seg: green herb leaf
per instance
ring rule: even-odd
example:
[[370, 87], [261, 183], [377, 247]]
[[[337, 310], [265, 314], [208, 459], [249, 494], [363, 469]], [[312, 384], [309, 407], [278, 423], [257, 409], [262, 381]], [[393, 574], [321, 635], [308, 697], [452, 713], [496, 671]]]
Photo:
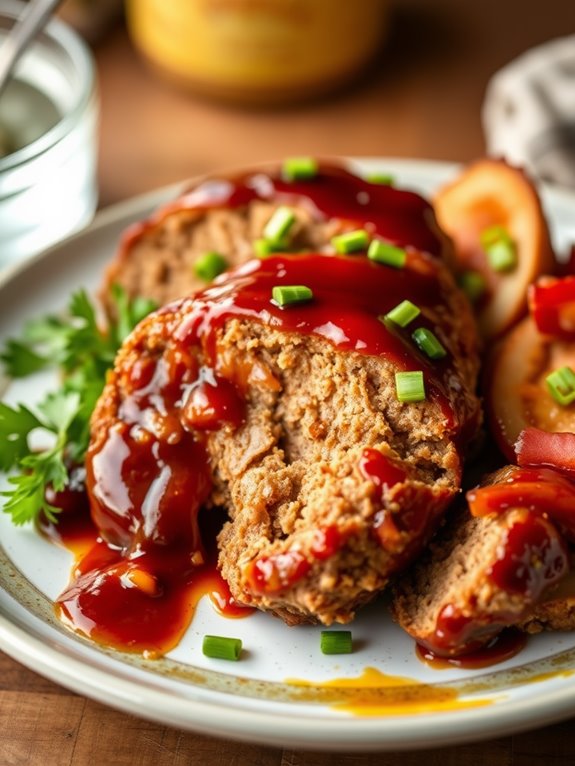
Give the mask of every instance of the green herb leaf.
[[72, 421], [77, 414], [80, 406], [80, 398], [78, 393], [67, 393], [60, 391], [61, 392], [50, 393], [38, 407], [39, 411], [45, 416], [45, 427], [59, 434], [64, 434], [68, 429]]
[[[59, 367], [63, 373], [62, 389], [49, 393], [36, 407], [37, 415], [22, 405], [12, 407], [0, 402], [0, 470], [18, 472], [7, 480], [11, 487], [0, 494], [7, 499], [3, 508], [17, 526], [33, 520], [41, 512], [55, 522], [58, 510], [45, 500], [48, 486], [58, 493], [69, 483], [68, 467], [83, 461], [89, 441], [91, 415], [105, 384], [107, 370], [112, 366], [119, 345], [139, 321], [156, 306], [152, 301], [142, 298], [130, 301], [122, 287], [115, 286], [112, 291], [118, 319], [103, 330], [98, 325], [96, 311], [84, 289], [77, 292], [71, 297], [66, 317], [49, 316], [32, 322], [25, 327], [23, 340], [10, 340], [0, 355], [11, 377], [22, 377], [48, 366]], [[29, 440], [30, 431], [40, 428], [51, 434], [51, 447], [32, 452]]]
[[15, 340], [8, 340], [4, 349], [0, 355], [0, 358], [4, 364], [7, 374], [13, 378], [21, 378], [34, 373], [46, 367], [50, 360], [46, 357], [42, 356], [34, 351], [30, 346], [23, 342]]
[[42, 509], [50, 519], [54, 521], [57, 509], [49, 505], [45, 499], [45, 476], [39, 471], [34, 472], [24, 473], [9, 478], [8, 482], [14, 486], [13, 490], [0, 493], [8, 499], [3, 508], [4, 512], [10, 515], [13, 523], [18, 526], [33, 520]]
[[28, 453], [28, 436], [31, 431], [42, 425], [35, 415], [22, 405], [18, 405], [14, 408], [0, 401], [0, 470], [7, 471], [16, 465], [20, 459]]

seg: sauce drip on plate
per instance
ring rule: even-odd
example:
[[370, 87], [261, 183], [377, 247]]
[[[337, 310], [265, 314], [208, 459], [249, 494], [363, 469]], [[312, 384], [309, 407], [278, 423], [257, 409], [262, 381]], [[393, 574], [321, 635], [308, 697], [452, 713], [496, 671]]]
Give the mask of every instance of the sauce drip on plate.
[[509, 628], [496, 635], [493, 639], [479, 648], [461, 655], [453, 656], [441, 656], [432, 650], [420, 644], [416, 644], [416, 654], [419, 659], [434, 669], [440, 669], [457, 668], [474, 670], [489, 667], [503, 662], [516, 656], [525, 646], [527, 642], [527, 635], [516, 630]]
[[68, 498], [61, 493], [51, 498], [55, 505], [63, 509], [56, 526], [45, 519], [40, 520], [40, 531], [55, 543], [71, 551], [75, 557], [72, 582], [56, 602], [56, 611], [62, 621], [94, 641], [126, 651], [139, 652], [150, 658], [165, 654], [178, 644], [186, 630], [201, 598], [207, 596], [217, 612], [228, 618], [242, 618], [252, 613], [253, 609], [239, 606], [234, 600], [216, 565], [217, 555], [215, 544], [217, 529], [223, 521], [223, 514], [217, 511], [201, 513], [198, 523], [202, 536], [209, 544], [204, 562], [192, 567], [189, 560], [189, 548], [186, 544], [165, 546], [156, 545], [144, 546], [128, 554], [121, 549], [110, 546], [99, 536], [89, 514], [86, 493], [78, 489], [73, 492], [77, 503], [73, 509]]
[[[103, 404], [109, 415], [106, 433], [93, 433], [85, 470], [92, 520], [101, 537], [79, 563], [72, 584], [57, 602], [60, 615], [70, 626], [97, 641], [130, 650], [161, 653], [178, 641], [193, 613], [192, 593], [213, 553], [215, 536], [202, 532], [197, 519], [203, 507], [208, 517], [213, 501], [212, 468], [206, 444], [216, 430], [232, 433], [243, 426], [248, 388], [255, 381], [277, 392], [280, 383], [266, 367], [219, 354], [218, 339], [229, 319], [247, 320], [285, 332], [316, 337], [343, 351], [385, 358], [397, 371], [422, 371], [427, 399], [435, 403], [449, 433], [464, 429], [454, 403], [459, 395], [458, 376], [450, 337], [444, 338], [445, 310], [452, 287], [437, 259], [443, 248], [430, 205], [417, 194], [362, 180], [343, 169], [322, 165], [316, 178], [289, 182], [261, 171], [231, 180], [208, 180], [156, 215], [162, 217], [177, 209], [240, 208], [255, 200], [305, 206], [316, 220], [337, 220], [344, 228], [363, 227], [369, 234], [406, 249], [405, 267], [396, 268], [367, 260], [365, 252], [343, 257], [316, 253], [279, 255], [249, 262], [221, 276], [207, 290], [161, 309], [147, 326], [155, 341], [133, 355], [129, 369], [113, 371], [121, 396], [104, 391]], [[431, 361], [410, 338], [413, 327], [403, 328], [383, 318], [404, 299], [421, 309], [414, 326], [427, 328], [439, 336], [449, 352], [442, 360]], [[314, 295], [310, 301], [281, 307], [271, 300], [273, 286], [307, 285]], [[319, 561], [334, 554], [342, 543], [334, 529], [318, 529], [315, 556]], [[295, 554], [289, 568], [294, 578], [304, 577], [312, 562], [296, 560]], [[124, 248], [151, 223], [135, 225], [124, 240]], [[254, 587], [270, 588], [263, 570], [254, 580]], [[167, 640], [166, 622], [176, 626]], [[224, 611], [233, 609], [223, 595]], [[372, 459], [366, 471], [378, 471]], [[273, 576], [278, 568], [267, 562]]]
[[[85, 464], [92, 519], [102, 538], [78, 567], [74, 581], [57, 602], [61, 618], [94, 640], [136, 651], [161, 652], [166, 650], [166, 624], [173, 625], [171, 644], [183, 633], [193, 611], [192, 593], [208, 558], [206, 550], [212, 544], [198, 528], [199, 509], [209, 503], [212, 490], [211, 466], [205, 441], [218, 429], [236, 430], [243, 423], [246, 391], [254, 375], [272, 389], [279, 384], [272, 375], [223, 358], [218, 352], [218, 335], [229, 318], [248, 319], [286, 332], [316, 336], [343, 350], [384, 357], [400, 370], [423, 369], [427, 396], [437, 403], [448, 429], [456, 428], [451, 381], [455, 378], [451, 353], [437, 363], [427, 359], [411, 340], [410, 333], [381, 319], [401, 298], [410, 300], [422, 309], [418, 324], [437, 330], [437, 308], [444, 300], [434, 258], [412, 251], [403, 270], [373, 263], [362, 254], [353, 256], [283, 255], [252, 261], [223, 276], [215, 285], [194, 296], [160, 310], [174, 319], [161, 324], [165, 336], [156, 339], [156, 351], [145, 350], [122, 374], [121, 388], [125, 392], [105, 436], [93, 439]], [[272, 286], [304, 283], [314, 291], [312, 301], [281, 308], [271, 300]], [[254, 589], [275, 590], [286, 585], [277, 580], [275, 562], [264, 562], [254, 577]], [[318, 530], [317, 560], [334, 554], [342, 543], [330, 530]], [[290, 567], [281, 570], [290, 572], [290, 584], [308, 572], [310, 561], [290, 560]], [[363, 466], [367, 472], [381, 472], [371, 456]], [[380, 477], [382, 484], [399, 478], [398, 468], [391, 478]]]

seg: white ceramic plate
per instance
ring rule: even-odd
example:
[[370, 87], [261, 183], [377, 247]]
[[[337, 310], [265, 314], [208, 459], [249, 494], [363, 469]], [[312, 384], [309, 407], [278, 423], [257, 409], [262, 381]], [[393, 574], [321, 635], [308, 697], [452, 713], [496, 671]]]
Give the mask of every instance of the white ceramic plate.
[[[166, 658], [153, 661], [96, 647], [64, 629], [53, 617], [51, 601], [67, 584], [71, 561], [68, 554], [44, 541], [29, 528], [17, 529], [0, 513], [0, 648], [22, 663], [68, 688], [129, 712], [174, 726], [218, 736], [292, 747], [344, 750], [407, 749], [497, 736], [559, 719], [572, 713], [575, 706], [575, 634], [553, 634], [534, 637], [518, 657], [484, 671], [434, 670], [422, 664], [415, 656], [413, 642], [392, 623], [380, 602], [362, 611], [351, 627], [356, 649], [352, 655], [324, 657], [319, 650], [319, 627], [290, 628], [262, 613], [231, 622], [217, 615], [203, 599], [182, 644]], [[116, 207], [102, 214], [89, 229], [4, 275], [0, 285], [0, 340], [17, 335], [26, 319], [64, 308], [71, 292], [81, 286], [95, 291], [105, 265], [114, 252], [120, 233], [128, 224], [147, 215], [158, 204], [176, 195], [175, 187]], [[443, 164], [379, 159], [357, 161], [361, 168], [393, 173], [402, 185], [428, 193], [455, 174], [457, 168]], [[575, 240], [575, 195], [546, 188], [543, 198], [551, 219], [556, 245], [562, 249]], [[200, 649], [204, 633], [239, 636], [246, 650], [238, 664], [204, 658]], [[32, 403], [57, 382], [48, 375], [10, 385], [5, 395], [6, 401]], [[307, 681], [310, 687], [293, 684], [292, 678]]]

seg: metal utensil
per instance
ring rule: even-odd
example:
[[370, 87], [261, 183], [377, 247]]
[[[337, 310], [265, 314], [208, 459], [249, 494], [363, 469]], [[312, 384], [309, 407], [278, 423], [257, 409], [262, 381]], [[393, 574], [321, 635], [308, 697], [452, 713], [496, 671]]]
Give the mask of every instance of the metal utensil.
[[0, 96], [8, 82], [14, 66], [30, 42], [45, 25], [62, 0], [31, 0], [22, 15], [13, 28], [0, 48]]

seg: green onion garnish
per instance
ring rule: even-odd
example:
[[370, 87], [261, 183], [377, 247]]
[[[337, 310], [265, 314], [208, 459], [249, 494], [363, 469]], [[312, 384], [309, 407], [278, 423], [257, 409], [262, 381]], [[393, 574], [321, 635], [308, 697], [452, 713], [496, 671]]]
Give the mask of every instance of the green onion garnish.
[[401, 327], [405, 327], [421, 313], [419, 308], [409, 300], [404, 300], [390, 311], [384, 316], [384, 321], [390, 321]]
[[499, 272], [512, 270], [517, 264], [517, 256], [515, 244], [508, 232], [503, 226], [493, 226], [484, 230], [480, 236], [480, 242], [488, 258], [490, 265], [494, 270]]
[[352, 231], [336, 236], [331, 239], [331, 243], [334, 247], [337, 253], [345, 254], [360, 251], [366, 249], [369, 243], [369, 236], [367, 231], [361, 229]]
[[503, 272], [512, 270], [517, 265], [517, 259], [513, 243], [502, 240], [490, 246], [486, 251], [490, 264], [494, 271]]
[[380, 185], [393, 185], [395, 181], [394, 175], [383, 173], [372, 173], [365, 176], [365, 180], [370, 183]]
[[314, 178], [318, 172], [318, 163], [313, 157], [295, 157], [288, 158], [283, 162], [281, 174], [283, 179], [287, 181], [306, 180]]
[[413, 339], [419, 348], [432, 360], [436, 360], [446, 357], [447, 351], [432, 331], [431, 331], [426, 328], [417, 328], [412, 334]]
[[228, 262], [222, 255], [216, 252], [206, 252], [197, 259], [193, 266], [194, 272], [199, 278], [206, 282], [210, 282], [228, 268]]
[[406, 253], [404, 249], [379, 240], [373, 240], [370, 244], [368, 250], [367, 255], [370, 260], [397, 268], [403, 268], [406, 262]]
[[352, 636], [351, 631], [338, 630], [340, 631], [321, 631], [320, 647], [323, 654], [331, 655], [336, 654], [347, 654], [352, 652]]
[[480, 237], [480, 241], [483, 248], [486, 249], [491, 245], [503, 239], [510, 239], [510, 236], [506, 228], [500, 225], [494, 225], [482, 230]]
[[459, 278], [459, 284], [461, 288], [471, 302], [474, 303], [483, 295], [486, 289], [486, 283], [484, 277], [478, 272], [470, 270], [461, 274]]
[[272, 253], [272, 243], [267, 240], [262, 238], [254, 240], [253, 245], [254, 253], [257, 257], [261, 258], [265, 258]]
[[400, 402], [417, 402], [425, 400], [426, 396], [423, 375], [423, 371], [414, 371], [412, 372], [399, 372], [395, 374], [396, 391], [397, 397]]
[[278, 242], [272, 242], [262, 238], [254, 240], [253, 244], [254, 254], [260, 258], [265, 258], [273, 253], [280, 252], [286, 252], [289, 248], [289, 243], [285, 240]]
[[555, 401], [564, 406], [570, 405], [575, 399], [575, 373], [569, 366], [565, 366], [556, 370], [546, 377], [546, 381], [550, 392]]
[[263, 232], [264, 238], [274, 244], [278, 244], [283, 242], [296, 220], [293, 210], [286, 206], [281, 206], [276, 209], [264, 228]]
[[300, 285], [291, 285], [289, 286], [275, 286], [272, 290], [272, 298], [275, 303], [281, 307], [308, 301], [313, 298], [313, 292], [309, 287]]
[[241, 639], [218, 636], [210, 635], [205, 635], [203, 640], [202, 651], [205, 656], [212, 658], [236, 661], [239, 659], [242, 649], [242, 643]]

